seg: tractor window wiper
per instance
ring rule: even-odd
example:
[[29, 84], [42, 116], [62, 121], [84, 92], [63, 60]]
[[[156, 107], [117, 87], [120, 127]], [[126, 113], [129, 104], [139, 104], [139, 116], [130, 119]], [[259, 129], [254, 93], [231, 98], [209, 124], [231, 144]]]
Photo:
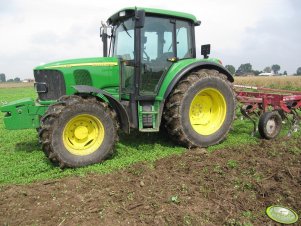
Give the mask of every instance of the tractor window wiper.
[[125, 30], [128, 35], [128, 36], [132, 38], [128, 31], [127, 27], [125, 25], [123, 21], [122, 23], [121, 23], [124, 30]]

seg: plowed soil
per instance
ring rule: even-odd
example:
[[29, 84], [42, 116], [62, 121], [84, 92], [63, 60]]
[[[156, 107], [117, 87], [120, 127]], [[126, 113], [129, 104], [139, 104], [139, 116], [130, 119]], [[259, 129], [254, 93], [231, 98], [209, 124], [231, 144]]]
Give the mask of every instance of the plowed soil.
[[58, 180], [39, 182], [27, 185], [12, 185], [0, 187], [0, 225], [7, 225], [224, 225], [278, 225], [265, 215], [265, 209], [271, 204], [281, 204], [294, 209], [300, 216], [301, 210], [301, 140], [283, 138], [273, 141], [262, 141], [257, 145], [244, 146], [207, 153], [204, 149], [198, 149], [190, 150], [181, 155], [173, 156], [159, 160], [153, 163], [140, 163], [123, 170], [105, 175], [91, 174], [79, 177], [71, 177]]

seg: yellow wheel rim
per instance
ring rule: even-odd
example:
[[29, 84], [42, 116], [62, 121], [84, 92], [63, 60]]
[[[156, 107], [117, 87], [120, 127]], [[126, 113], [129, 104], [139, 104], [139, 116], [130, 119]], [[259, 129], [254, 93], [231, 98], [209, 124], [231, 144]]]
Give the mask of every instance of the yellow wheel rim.
[[225, 119], [226, 115], [226, 102], [224, 97], [217, 89], [211, 88], [206, 88], [197, 93], [193, 99], [190, 105], [189, 113], [189, 117], [191, 125], [196, 132], [201, 135], [210, 135], [214, 133], [219, 130], [223, 123]]
[[99, 119], [94, 116], [87, 114], [81, 114], [71, 119], [66, 125], [63, 132], [63, 141], [64, 145], [69, 152], [75, 155], [83, 156], [88, 155], [94, 152], [99, 148], [102, 143], [104, 139], [105, 131], [103, 125]]

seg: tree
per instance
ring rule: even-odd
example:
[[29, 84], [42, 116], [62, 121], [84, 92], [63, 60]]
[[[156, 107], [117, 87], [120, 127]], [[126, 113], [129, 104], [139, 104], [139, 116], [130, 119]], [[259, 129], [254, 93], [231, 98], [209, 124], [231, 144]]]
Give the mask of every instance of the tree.
[[297, 74], [296, 72], [297, 75], [301, 75], [301, 68], [300, 66], [297, 70]]
[[19, 77], [15, 77], [17, 78], [14, 78], [14, 82], [20, 82], [21, 81]]
[[261, 72], [262, 74], [262, 71], [255, 70], [251, 71], [256, 75], [254, 76], [258, 76]]
[[233, 65], [226, 65], [225, 67], [229, 72], [230, 70], [231, 74], [235, 74], [236, 69], [235, 68]]
[[280, 69], [280, 65], [276, 64], [274, 64], [274, 66], [273, 64], [271, 68], [274, 73], [274, 74], [278, 74], [278, 73]]
[[242, 72], [244, 74], [248, 73], [252, 73], [252, 65], [249, 63], [245, 63], [247, 64], [241, 64], [239, 68], [238, 67], [238, 71]]
[[267, 73], [271, 73], [272, 70], [271, 67], [268, 66], [264, 68], [263, 72]]
[[11, 79], [8, 79], [7, 82], [13, 82], [15, 80]]
[[283, 73], [283, 75], [287, 75], [287, 71], [285, 70]]
[[6, 82], [6, 77], [4, 73], [1, 73], [0, 76], [0, 82]]

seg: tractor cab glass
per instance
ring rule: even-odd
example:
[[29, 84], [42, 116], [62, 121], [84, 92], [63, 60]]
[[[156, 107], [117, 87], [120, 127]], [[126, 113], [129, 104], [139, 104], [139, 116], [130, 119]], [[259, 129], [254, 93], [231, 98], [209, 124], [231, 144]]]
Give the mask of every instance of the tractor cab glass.
[[141, 57], [142, 55], [141, 64], [140, 91], [140, 95], [151, 95], [157, 91], [159, 81], [162, 76], [168, 69], [172, 63], [168, 59], [176, 56], [173, 40], [173, 25], [169, 19], [153, 17], [146, 17], [144, 26], [141, 30]]
[[134, 29], [135, 21], [132, 19], [128, 19], [128, 20], [120, 22], [116, 27], [115, 34], [114, 39], [115, 37], [114, 44], [113, 55], [118, 57], [122, 59], [123, 60], [133, 60], [134, 58]]
[[113, 41], [113, 51], [112, 55], [121, 59], [122, 68], [121, 66], [122, 73], [121, 82], [122, 93], [133, 93], [134, 75], [135, 71], [133, 66], [135, 56], [134, 45], [134, 33], [135, 21], [132, 17], [124, 21], [120, 21], [114, 28], [114, 33], [112, 43]]
[[[135, 18], [131, 17], [120, 21], [114, 26], [113, 43], [113, 51], [112, 56], [120, 58], [122, 66], [121, 67], [122, 74], [121, 79], [121, 93], [134, 93], [134, 83], [135, 73], [140, 72], [136, 77], [137, 80], [136, 85], [136, 94], [140, 96], [155, 96], [159, 89], [161, 83], [160, 83], [172, 64], [174, 62], [181, 59], [193, 57], [192, 32], [192, 24], [187, 21], [147, 15], [144, 19], [144, 24], [142, 28], [135, 28]], [[135, 65], [140, 70], [135, 70]]]
[[193, 54], [191, 42], [191, 27], [189, 23], [184, 21], [174, 20], [168, 18], [152, 17], [150, 16], [145, 18], [145, 24], [141, 32], [141, 49], [142, 53], [141, 66], [140, 91], [140, 95], [151, 95], [156, 94], [159, 88], [160, 82], [163, 77], [167, 72], [175, 59], [191, 58]]

